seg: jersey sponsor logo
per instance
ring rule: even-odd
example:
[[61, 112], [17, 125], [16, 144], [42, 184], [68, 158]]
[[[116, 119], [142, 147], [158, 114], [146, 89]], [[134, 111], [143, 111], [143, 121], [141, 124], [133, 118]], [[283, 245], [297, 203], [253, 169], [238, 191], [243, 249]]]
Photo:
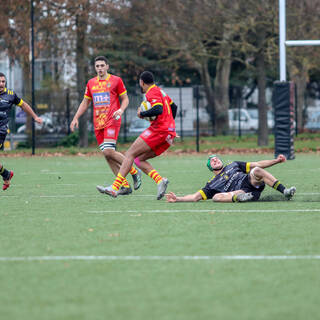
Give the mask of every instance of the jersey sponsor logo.
[[9, 101], [4, 99], [0, 98], [0, 104], [1, 102], [5, 103], [9, 103]]
[[96, 119], [96, 123], [98, 127], [103, 127], [103, 126], [105, 123], [107, 117], [106, 114], [100, 114]]
[[108, 107], [110, 104], [110, 92], [103, 92], [99, 93], [93, 93], [93, 102], [96, 108], [97, 107]]
[[236, 173], [232, 175], [232, 176], [228, 182], [223, 189], [225, 190], [223, 191], [228, 191], [233, 181], [237, 179], [237, 177], [239, 174], [239, 172], [236, 172]]

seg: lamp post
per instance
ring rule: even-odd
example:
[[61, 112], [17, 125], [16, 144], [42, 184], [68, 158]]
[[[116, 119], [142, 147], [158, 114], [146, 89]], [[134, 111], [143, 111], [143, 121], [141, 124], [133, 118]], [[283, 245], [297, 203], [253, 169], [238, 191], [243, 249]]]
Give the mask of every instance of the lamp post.
[[[32, 99], [31, 106], [33, 110], [35, 109], [35, 105], [34, 84], [34, 11], [33, 0], [30, 0], [30, 6], [31, 10], [30, 10], [31, 30], [31, 89]], [[33, 118], [32, 120], [32, 155], [36, 154], [35, 153], [35, 123]]]

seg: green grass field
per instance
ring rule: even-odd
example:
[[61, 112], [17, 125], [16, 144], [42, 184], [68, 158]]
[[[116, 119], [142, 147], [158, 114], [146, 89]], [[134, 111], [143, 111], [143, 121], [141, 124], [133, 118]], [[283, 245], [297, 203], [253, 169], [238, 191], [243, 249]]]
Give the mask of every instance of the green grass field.
[[[15, 172], [11, 187], [0, 195], [0, 318], [8, 320], [17, 319], [140, 319], [311, 319], [318, 319], [320, 307], [320, 209], [319, 154], [296, 154], [296, 159], [267, 169], [288, 186], [296, 185], [297, 192], [293, 201], [285, 201], [279, 192], [267, 188], [259, 202], [236, 204], [218, 204], [210, 201], [171, 204], [156, 200], [156, 185], [144, 174], [142, 187], [131, 195], [112, 199], [97, 192], [95, 186], [114, 179], [102, 156], [22, 157], [2, 158], [1, 162]], [[151, 161], [160, 174], [170, 179], [169, 190], [181, 194], [193, 193], [201, 188], [212, 177], [206, 167], [206, 155], [161, 156]], [[265, 159], [274, 155], [223, 155], [223, 159], [250, 161]]]

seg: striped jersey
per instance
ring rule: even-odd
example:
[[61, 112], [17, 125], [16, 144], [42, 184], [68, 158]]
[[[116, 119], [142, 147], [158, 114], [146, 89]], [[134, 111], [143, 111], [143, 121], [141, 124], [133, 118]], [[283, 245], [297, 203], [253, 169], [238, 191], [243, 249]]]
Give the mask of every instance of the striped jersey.
[[153, 107], [160, 104], [163, 108], [162, 114], [158, 115], [154, 121], [151, 121], [151, 125], [150, 127], [158, 131], [162, 131], [171, 132], [175, 136], [175, 122], [172, 113], [170, 105], [173, 103], [170, 97], [161, 89], [157, 85], [153, 85], [149, 87], [146, 93], [146, 100], [150, 102], [151, 106]]
[[23, 100], [18, 97], [15, 92], [6, 88], [5, 87], [4, 91], [0, 94], [0, 134], [5, 134], [7, 133], [10, 114], [10, 113], [12, 109], [13, 105], [21, 106], [23, 104]]

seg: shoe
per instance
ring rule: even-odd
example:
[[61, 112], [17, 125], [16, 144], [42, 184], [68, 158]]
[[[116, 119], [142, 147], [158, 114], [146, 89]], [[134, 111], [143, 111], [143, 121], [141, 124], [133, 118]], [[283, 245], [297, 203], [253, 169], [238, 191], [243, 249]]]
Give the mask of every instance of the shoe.
[[4, 180], [3, 187], [2, 186], [3, 191], [4, 191], [9, 188], [10, 184], [10, 182], [13, 176], [14, 176], [14, 172], [12, 171], [10, 171], [10, 175], [8, 180]]
[[137, 169], [138, 172], [136, 174], [132, 175], [133, 182], [134, 184], [133, 183], [134, 190], [136, 190], [140, 188], [142, 181], [141, 179], [142, 173], [140, 169]]
[[162, 180], [158, 185], [157, 201], [158, 200], [160, 200], [165, 194], [167, 187], [169, 183], [168, 179], [166, 178], [162, 178]]
[[119, 195], [128, 195], [132, 193], [132, 188], [130, 187], [123, 187], [123, 186], [119, 189], [118, 194]]
[[249, 201], [253, 199], [253, 195], [250, 191], [250, 193], [242, 193], [237, 195], [237, 202], [244, 202]]
[[98, 186], [100, 185], [96, 186], [97, 190], [101, 193], [103, 193], [111, 196], [112, 197], [116, 198], [118, 196], [118, 192], [113, 189], [111, 185], [106, 187], [102, 186]]
[[284, 193], [283, 193], [285, 197], [287, 200], [291, 200], [294, 195], [296, 191], [296, 187], [293, 186], [293, 187], [287, 189], [287, 188], [284, 189]]

